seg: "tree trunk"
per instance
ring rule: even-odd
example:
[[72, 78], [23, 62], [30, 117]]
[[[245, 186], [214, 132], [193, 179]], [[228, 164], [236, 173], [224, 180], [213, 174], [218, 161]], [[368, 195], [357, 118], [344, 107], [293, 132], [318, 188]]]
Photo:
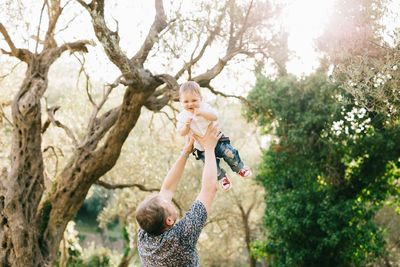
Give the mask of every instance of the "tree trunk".
[[6, 189], [1, 190], [1, 224], [0, 243], [2, 247], [0, 254], [0, 266], [43, 266], [52, 265], [57, 256], [59, 245], [68, 222], [73, 218], [81, 206], [91, 185], [114, 166], [119, 156], [123, 143], [139, 117], [141, 108], [151, 94], [151, 90], [142, 90], [138, 93], [131, 88], [127, 89], [122, 107], [106, 114], [96, 127], [100, 130], [111, 126], [107, 119], [114, 121], [115, 125], [108, 135], [104, 145], [95, 151], [99, 138], [88, 142], [85, 146], [77, 150], [70, 164], [64, 170], [52, 186], [51, 190], [41, 199], [44, 191], [43, 162], [41, 148], [41, 112], [40, 99], [47, 87], [47, 68], [42, 71], [43, 75], [33, 75], [30, 67], [24, 82], [19, 92], [15, 97], [12, 107], [14, 126], [12, 150], [11, 152], [12, 168], [6, 180], [1, 182]]
[[41, 251], [41, 230], [42, 222], [38, 213], [38, 208], [44, 188], [43, 161], [41, 150], [41, 107], [40, 100], [47, 87], [47, 74], [49, 66], [43, 65], [34, 59], [28, 66], [26, 77], [12, 104], [12, 116], [14, 125], [13, 132], [13, 141], [10, 155], [11, 159], [11, 170], [6, 179], [2, 184], [6, 189], [5, 194], [1, 194], [1, 204], [0, 209], [2, 229], [0, 235], [1, 244], [0, 261], [0, 266], [43, 266], [44, 258]]
[[[41, 147], [41, 99], [47, 88], [48, 82], [47, 78], [49, 68], [62, 53], [67, 50], [74, 51], [86, 51], [86, 41], [81, 41], [65, 44], [59, 47], [55, 46], [48, 46], [39, 54], [15, 47], [4, 26], [0, 23], [0, 31], [3, 35], [11, 50], [10, 55], [14, 56], [27, 63], [27, 70], [24, 80], [11, 105], [13, 125], [12, 144], [10, 155], [11, 163], [11, 171], [6, 175], [2, 175], [0, 182], [0, 243], [1, 247], [0, 254], [0, 266], [50, 266], [56, 257], [50, 257], [46, 250], [47, 241], [43, 234], [47, 226], [51, 205], [48, 201], [41, 202], [44, 191], [44, 171]], [[56, 245], [57, 250], [61, 238]], [[64, 231], [65, 227], [59, 230]], [[57, 12], [52, 14], [56, 16]]]
[[[123, 144], [132, 128], [134, 127], [140, 114], [140, 110], [146, 99], [152, 93], [135, 93], [131, 94], [129, 88], [124, 98], [124, 107], [121, 108], [114, 126], [109, 133], [104, 145], [98, 149], [94, 151], [95, 143], [99, 141], [91, 141], [83, 148], [77, 151], [72, 163], [62, 172], [47, 199], [44, 203], [48, 203], [49, 209], [49, 218], [44, 233], [44, 248], [52, 260], [56, 259], [59, 242], [61, 241], [65, 228], [68, 223], [75, 215], [83, 203], [90, 187], [94, 183], [114, 166], [119, 156]], [[110, 117], [115, 116], [110, 113]]]
[[250, 231], [250, 227], [248, 221], [248, 217], [243, 217], [244, 228], [245, 234], [246, 246], [248, 251], [250, 267], [255, 267], [256, 265], [256, 260], [251, 254], [251, 250], [250, 246], [251, 240]]
[[242, 204], [237, 201], [236, 203], [241, 213], [242, 220], [245, 237], [246, 246], [248, 253], [250, 267], [255, 267], [256, 265], [256, 259], [251, 254], [251, 246], [250, 248], [251, 240], [251, 232], [249, 222], [249, 217], [252, 210], [255, 204], [255, 202], [252, 203], [246, 212]]

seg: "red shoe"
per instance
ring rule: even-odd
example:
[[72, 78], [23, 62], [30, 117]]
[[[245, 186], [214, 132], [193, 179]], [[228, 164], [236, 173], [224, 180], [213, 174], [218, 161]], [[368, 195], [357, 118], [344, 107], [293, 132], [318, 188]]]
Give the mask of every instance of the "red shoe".
[[228, 191], [230, 188], [231, 190], [232, 185], [229, 179], [226, 174], [225, 174], [223, 178], [219, 180], [218, 180], [223, 190]]
[[252, 175], [252, 173], [250, 169], [248, 167], [244, 166], [241, 170], [237, 172], [239, 175], [245, 178], [246, 178]]

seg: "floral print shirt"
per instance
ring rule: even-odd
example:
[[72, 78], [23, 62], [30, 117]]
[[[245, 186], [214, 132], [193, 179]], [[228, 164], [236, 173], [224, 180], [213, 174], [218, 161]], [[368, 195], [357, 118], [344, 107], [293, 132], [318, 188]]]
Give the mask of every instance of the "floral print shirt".
[[187, 213], [183, 216], [181, 220], [168, 230], [157, 236], [150, 235], [142, 229], [139, 229], [138, 236], [138, 250], [140, 257], [142, 267], [146, 267], [161, 266], [165, 267], [170, 266], [180, 266], [191, 267], [200, 266], [196, 244], [207, 219], [207, 212], [204, 206], [200, 201], [196, 200], [192, 205]]

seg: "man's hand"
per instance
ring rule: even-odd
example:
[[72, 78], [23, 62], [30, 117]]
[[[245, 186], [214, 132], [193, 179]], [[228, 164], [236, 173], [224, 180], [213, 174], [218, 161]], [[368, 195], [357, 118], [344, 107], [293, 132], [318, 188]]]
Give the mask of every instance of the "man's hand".
[[208, 128], [206, 133], [203, 137], [197, 136], [199, 135], [193, 134], [193, 135], [195, 138], [205, 150], [210, 149], [214, 149], [218, 141], [222, 135], [222, 132], [219, 131], [219, 127], [218, 124], [211, 122], [208, 126]]
[[184, 152], [184, 153], [189, 155], [193, 150], [193, 148], [194, 138], [189, 136], [188, 135], [186, 142], [186, 143], [183, 148], [182, 152]]

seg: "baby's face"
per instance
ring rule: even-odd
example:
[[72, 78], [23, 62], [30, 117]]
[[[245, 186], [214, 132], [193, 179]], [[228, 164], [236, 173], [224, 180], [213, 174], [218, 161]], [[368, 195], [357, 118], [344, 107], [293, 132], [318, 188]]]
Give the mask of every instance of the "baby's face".
[[201, 100], [202, 102], [201, 96], [195, 93], [190, 91], [185, 91], [187, 92], [183, 92], [180, 97], [180, 101], [184, 109], [192, 113], [194, 113], [195, 109], [199, 108], [200, 106]]

